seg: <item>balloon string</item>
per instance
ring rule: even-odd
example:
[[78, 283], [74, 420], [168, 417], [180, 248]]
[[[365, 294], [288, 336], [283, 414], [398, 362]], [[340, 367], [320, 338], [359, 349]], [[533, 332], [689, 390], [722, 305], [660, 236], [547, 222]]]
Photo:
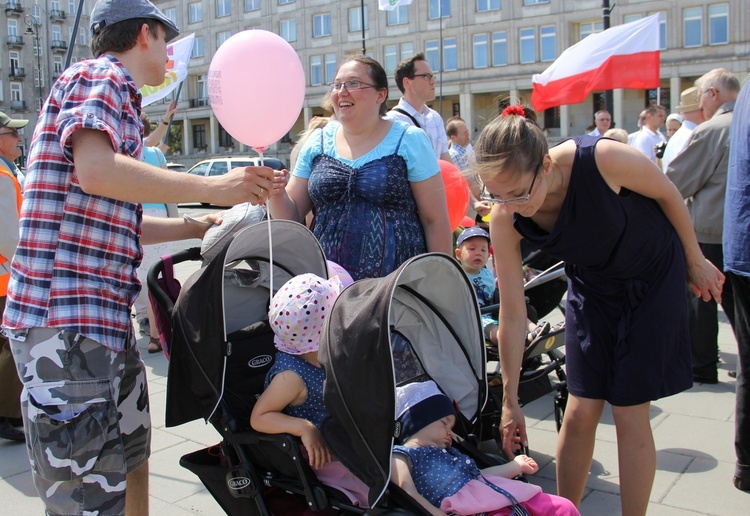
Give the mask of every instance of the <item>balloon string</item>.
[[[267, 215], [268, 242], [269, 248], [269, 268], [270, 272], [269, 289], [269, 308], [270, 308], [272, 299], [274, 294], [274, 271], [273, 248], [272, 239], [271, 222], [269, 202], [269, 198], [267, 198], [265, 204]], [[260, 165], [264, 167], [264, 160], [263, 151], [259, 149]]]

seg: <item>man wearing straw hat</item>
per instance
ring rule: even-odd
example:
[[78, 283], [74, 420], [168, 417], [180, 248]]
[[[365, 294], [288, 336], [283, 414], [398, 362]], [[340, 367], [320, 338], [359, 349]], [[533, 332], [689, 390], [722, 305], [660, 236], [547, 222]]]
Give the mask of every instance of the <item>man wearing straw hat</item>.
[[678, 130], [672, 135], [668, 142], [662, 158], [662, 169], [666, 171], [671, 161], [685, 149], [697, 125], [704, 121], [703, 113], [700, 107], [699, 100], [696, 87], [690, 87], [682, 92], [680, 98], [680, 104], [675, 108], [680, 114], [682, 118], [682, 124]]

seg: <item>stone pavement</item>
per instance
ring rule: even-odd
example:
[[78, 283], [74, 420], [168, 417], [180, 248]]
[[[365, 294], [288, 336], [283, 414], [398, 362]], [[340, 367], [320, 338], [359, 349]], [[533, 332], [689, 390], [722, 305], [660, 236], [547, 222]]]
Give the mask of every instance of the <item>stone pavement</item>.
[[[656, 402], [651, 408], [652, 424], [657, 450], [657, 470], [648, 513], [657, 516], [696, 515], [732, 516], [750, 513], [750, 494], [737, 491], [731, 483], [734, 466], [734, 381], [726, 375], [736, 364], [736, 344], [729, 326], [724, 318], [720, 329], [721, 365], [719, 385], [697, 385], [688, 391]], [[153, 428], [150, 493], [151, 513], [163, 516], [177, 516], [191, 514], [221, 515], [221, 509], [195, 476], [178, 465], [182, 455], [219, 442], [219, 434], [200, 420], [174, 428], [165, 428], [164, 421], [167, 363], [162, 354], [149, 355], [146, 351], [148, 339], [141, 337], [139, 345], [148, 370]], [[616, 440], [611, 412], [605, 410], [597, 435], [594, 459], [581, 508], [582, 515], [615, 515], [620, 513]], [[25, 446], [0, 439], [0, 498], [3, 504], [0, 514], [26, 515], [43, 513], [43, 507], [37, 496], [31, 479]], [[553, 397], [549, 394], [525, 407], [532, 456], [539, 462], [541, 470], [529, 480], [540, 485], [548, 492], [555, 492], [555, 471], [554, 456], [557, 435], [553, 417]], [[184, 280], [194, 268], [195, 264], [178, 265], [177, 276]]]

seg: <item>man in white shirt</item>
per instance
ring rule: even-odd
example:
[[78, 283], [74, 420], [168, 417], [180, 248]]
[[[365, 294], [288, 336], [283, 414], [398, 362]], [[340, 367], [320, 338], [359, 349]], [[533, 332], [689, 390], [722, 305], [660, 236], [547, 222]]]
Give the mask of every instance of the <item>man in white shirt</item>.
[[611, 114], [606, 110], [600, 110], [595, 113], [594, 122], [595, 120], [595, 126], [594, 130], [588, 133], [589, 136], [603, 136], [606, 131], [611, 128]]
[[671, 161], [681, 153], [686, 147], [691, 137], [696, 126], [704, 121], [703, 113], [700, 107], [699, 100], [696, 87], [691, 87], [681, 92], [680, 103], [675, 109], [681, 114], [683, 121], [681, 126], [668, 141], [662, 160], [662, 170], [666, 171]]
[[646, 110], [643, 110], [639, 115], [637, 125], [638, 129], [634, 132], [628, 134], [628, 139], [627, 144], [632, 146], [633, 141], [640, 131], [644, 124], [646, 119]]
[[436, 158], [453, 163], [448, 150], [448, 138], [445, 131], [444, 123], [439, 113], [428, 107], [425, 102], [435, 100], [435, 77], [423, 53], [419, 53], [399, 63], [395, 71], [395, 77], [397, 86], [403, 95], [397, 106], [387, 113], [388, 118], [397, 119], [418, 127], [426, 132], [432, 143]]
[[662, 142], [666, 142], [666, 138], [659, 132], [659, 128], [664, 124], [666, 117], [666, 111], [664, 107], [659, 105], [652, 105], [646, 108], [646, 119], [641, 129], [635, 137], [630, 145], [644, 153], [652, 162], [657, 163], [657, 158], [655, 148], [656, 145]]

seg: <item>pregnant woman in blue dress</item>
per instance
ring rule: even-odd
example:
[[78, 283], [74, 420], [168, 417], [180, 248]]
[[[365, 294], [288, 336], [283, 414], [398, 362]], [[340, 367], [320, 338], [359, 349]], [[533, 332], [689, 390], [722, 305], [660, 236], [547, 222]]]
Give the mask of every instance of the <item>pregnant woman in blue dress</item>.
[[355, 56], [341, 65], [331, 86], [331, 95], [336, 121], [310, 135], [301, 151], [292, 175], [286, 187], [277, 179], [269, 205], [272, 216], [303, 222], [308, 212], [313, 211], [312, 231], [320, 241], [327, 258], [344, 267], [354, 279], [386, 276], [409, 258], [428, 251], [451, 252], [451, 236], [443, 183], [428, 137], [422, 130], [397, 121], [383, 120], [388, 92], [387, 74], [376, 60], [363, 56]]
[[655, 448], [649, 420], [650, 401], [689, 389], [692, 384], [691, 357], [684, 292], [686, 280], [696, 295], [706, 300], [720, 297], [724, 276], [702, 256], [682, 197], [661, 171], [639, 152], [613, 140], [587, 136], [570, 139], [549, 150], [546, 138], [535, 122], [535, 115], [531, 109], [513, 105], [484, 129], [475, 148], [477, 163], [475, 170], [485, 182], [486, 196], [494, 202], [490, 225], [500, 292], [500, 343], [504, 388], [502, 420], [503, 447], [508, 451], [527, 439], [524, 418], [517, 401], [518, 374], [523, 348], [526, 315], [519, 243], [523, 236], [546, 253], [565, 261], [569, 280], [566, 319], [566, 349], [569, 397], [557, 448], [557, 493], [580, 505], [593, 455], [595, 433], [605, 402], [611, 403], [617, 434], [622, 515], [645, 515], [655, 472]]

